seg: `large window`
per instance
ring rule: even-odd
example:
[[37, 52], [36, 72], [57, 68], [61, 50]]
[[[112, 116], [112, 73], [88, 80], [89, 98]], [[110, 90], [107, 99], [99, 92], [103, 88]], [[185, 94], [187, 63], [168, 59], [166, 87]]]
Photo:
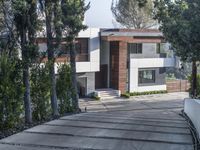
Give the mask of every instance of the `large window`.
[[159, 55], [161, 52], [161, 44], [159, 43], [157, 43], [156, 47], [156, 51]]
[[[89, 39], [87, 38], [77, 38], [76, 41], [75, 47], [77, 55], [82, 54], [80, 55], [88, 54], [88, 47], [89, 49], [88, 43]], [[69, 46], [68, 48], [66, 43], [62, 43], [64, 44], [61, 44], [61, 50], [62, 54], [70, 54]]]
[[155, 83], [155, 70], [139, 70], [139, 75], [137, 76], [139, 76], [138, 80], [139, 84], [151, 83]]
[[[76, 52], [76, 61], [78, 62], [82, 62], [89, 61], [89, 50], [88, 52], [89, 47], [88, 42], [89, 44], [89, 39], [87, 38], [78, 38], [77, 37], [75, 46]], [[67, 48], [67, 44], [63, 42], [61, 45], [61, 49], [59, 53], [60, 56], [65, 56], [69, 57], [70, 55], [70, 51], [68, 46]]]
[[142, 43], [128, 43], [128, 50], [130, 53], [131, 54], [142, 54]]

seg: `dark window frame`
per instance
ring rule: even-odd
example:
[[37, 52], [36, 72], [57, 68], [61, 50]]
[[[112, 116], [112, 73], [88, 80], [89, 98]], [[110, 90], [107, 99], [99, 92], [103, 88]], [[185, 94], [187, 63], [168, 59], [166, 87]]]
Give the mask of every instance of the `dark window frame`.
[[128, 49], [130, 54], [142, 54], [143, 50], [143, 43], [128, 43]]
[[159, 54], [161, 53], [161, 43], [157, 43], [156, 46], [156, 53]]
[[[143, 70], [139, 70], [138, 73], [138, 84], [152, 84], [156, 83], [156, 70], [152, 69], [141, 69]], [[150, 75], [147, 74], [151, 73], [150, 74]]]

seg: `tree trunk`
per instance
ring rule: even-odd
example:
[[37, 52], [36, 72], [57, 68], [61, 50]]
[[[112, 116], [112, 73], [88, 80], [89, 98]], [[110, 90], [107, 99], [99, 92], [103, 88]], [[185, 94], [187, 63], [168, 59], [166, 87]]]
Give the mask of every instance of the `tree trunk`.
[[194, 99], [197, 95], [197, 68], [196, 61], [193, 61], [192, 64], [192, 93], [191, 94]]
[[21, 45], [22, 53], [23, 69], [23, 83], [25, 88], [24, 99], [25, 116], [25, 122], [29, 124], [32, 123], [32, 117], [31, 104], [30, 89], [29, 72], [29, 67], [27, 55], [27, 50], [25, 46], [26, 44], [26, 32], [23, 28], [22, 30], [21, 37]]
[[54, 65], [54, 61], [50, 61], [52, 60], [49, 58], [50, 62], [49, 71], [51, 86], [51, 106], [53, 111], [53, 115], [54, 117], [58, 117], [59, 116], [58, 107], [57, 100], [56, 87], [56, 83], [55, 72]]
[[56, 87], [55, 69], [54, 66], [54, 49], [53, 40], [52, 33], [53, 35], [52, 28], [52, 21], [53, 13], [51, 8], [52, 6], [51, 2], [49, 2], [45, 1], [45, 8], [46, 20], [46, 24], [47, 40], [47, 47], [48, 57], [48, 61], [50, 66], [49, 67], [49, 73], [51, 85], [51, 105], [54, 117], [58, 117], [59, 116], [57, 100]]
[[23, 83], [25, 87], [24, 99], [25, 113], [25, 122], [29, 124], [33, 123], [32, 122], [32, 115], [31, 104], [30, 89], [29, 73], [29, 68], [28, 64], [24, 64], [23, 71]]
[[71, 68], [72, 80], [73, 96], [72, 95], [73, 101], [73, 106], [76, 112], [80, 112], [78, 98], [79, 100], [78, 93], [77, 82], [76, 67], [76, 57], [75, 42], [75, 38], [73, 38], [73, 40], [70, 44], [70, 64]]

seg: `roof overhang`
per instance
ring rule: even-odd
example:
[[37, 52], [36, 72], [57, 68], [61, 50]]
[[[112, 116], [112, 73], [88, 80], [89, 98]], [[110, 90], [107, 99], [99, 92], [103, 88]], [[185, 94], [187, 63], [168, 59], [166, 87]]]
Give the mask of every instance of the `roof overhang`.
[[163, 34], [160, 32], [114, 32], [110, 31], [112, 32], [101, 32], [101, 36], [112, 36], [119, 37], [117, 36], [124, 37], [163, 37]]
[[102, 40], [109, 41], [121, 41], [133, 43], [151, 43], [153, 42], [158, 43], [163, 42], [164, 40], [163, 34], [157, 30], [153, 32], [153, 31], [148, 30], [142, 31], [135, 30], [132, 30], [128, 31], [103, 31], [100, 33], [101, 37]]

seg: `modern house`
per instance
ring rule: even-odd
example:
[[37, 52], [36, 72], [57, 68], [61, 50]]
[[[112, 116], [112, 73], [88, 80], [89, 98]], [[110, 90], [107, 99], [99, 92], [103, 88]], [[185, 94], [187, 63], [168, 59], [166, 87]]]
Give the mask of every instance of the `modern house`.
[[[117, 93], [134, 92], [155, 91], [166, 90], [165, 77], [166, 67], [175, 67], [175, 59], [172, 54], [170, 57], [171, 50], [169, 44], [165, 42], [162, 33], [157, 30], [145, 29], [146, 30], [124, 29], [98, 29], [90, 28], [86, 30], [81, 32], [80, 33], [77, 39], [77, 64], [76, 62], [78, 80], [80, 95], [87, 95], [96, 91], [103, 91], [107, 89], [112, 89], [117, 91]], [[67, 54], [58, 58], [56, 61], [62, 63], [69, 60], [69, 55]], [[42, 39], [39, 44], [41, 51], [46, 50], [46, 42]]]
[[157, 30], [140, 30], [118, 29], [109, 29], [107, 30], [101, 30], [100, 37], [101, 35], [100, 61], [101, 59], [100, 68], [100, 73], [102, 77], [103, 75], [103, 80], [99, 82], [96, 79], [96, 88], [110, 88], [119, 90], [123, 93], [127, 91], [132, 92], [157, 91], [162, 90], [166, 90], [165, 77], [165, 67], [175, 67], [175, 58], [166, 54], [170, 52], [170, 44], [166, 43], [163, 37], [162, 33]]
[[[77, 39], [76, 40], [76, 50], [77, 54], [76, 59], [76, 63], [77, 77], [79, 90], [79, 94], [82, 96], [88, 95], [94, 92], [95, 90], [95, 72], [101, 71], [100, 70], [100, 39], [99, 34], [100, 30], [96, 28], [88, 28], [87, 30], [83, 31], [80, 32]], [[55, 67], [55, 71], [57, 75], [57, 65], [60, 63], [69, 62], [70, 59], [68, 50], [66, 50], [66, 43], [62, 42], [61, 50], [63, 51], [60, 56], [56, 59]], [[38, 38], [38, 42], [39, 46], [41, 52], [47, 50], [46, 38], [41, 37], [43, 38]]]

